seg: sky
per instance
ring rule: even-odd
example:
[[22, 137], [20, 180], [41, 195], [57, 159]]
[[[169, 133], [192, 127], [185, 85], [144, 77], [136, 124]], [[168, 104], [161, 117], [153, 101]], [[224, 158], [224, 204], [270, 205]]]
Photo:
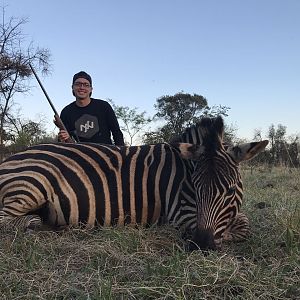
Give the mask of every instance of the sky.
[[[34, 46], [49, 49], [51, 53], [51, 74], [44, 78], [40, 73], [40, 78], [57, 111], [61, 111], [63, 107], [74, 100], [71, 92], [72, 76], [82, 70], [90, 74], [93, 80], [93, 98], [112, 99], [116, 105], [137, 108], [138, 112], [146, 111], [147, 115], [151, 116], [156, 112], [154, 106], [157, 99], [165, 95], [173, 95], [179, 92], [202, 95], [208, 100], [209, 106], [220, 105], [230, 107], [225, 122], [237, 128], [238, 137], [251, 140], [256, 129], [261, 130], [265, 137], [271, 124], [287, 126], [287, 135], [300, 134], [300, 0], [122, 0], [90, 0], [80, 1], [0, 0], [5, 8], [5, 17], [27, 18], [27, 22], [22, 28], [28, 42], [32, 41]], [[18, 96], [14, 101], [20, 104], [24, 117], [33, 119], [42, 114], [48, 119], [48, 128], [55, 130], [52, 120], [53, 113], [37, 82], [33, 79], [30, 94]]]

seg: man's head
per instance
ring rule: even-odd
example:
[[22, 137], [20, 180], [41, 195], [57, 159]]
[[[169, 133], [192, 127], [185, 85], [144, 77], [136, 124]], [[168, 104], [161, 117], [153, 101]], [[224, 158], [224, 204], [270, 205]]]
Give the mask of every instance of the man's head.
[[80, 99], [84, 99], [91, 96], [92, 92], [92, 80], [90, 75], [83, 71], [80, 71], [73, 76], [72, 89], [73, 94], [76, 98]]
[[81, 71], [77, 73], [73, 76], [73, 86], [75, 82], [78, 78], [83, 78], [89, 81], [89, 82], [92, 87], [92, 80], [90, 75], [83, 71]]

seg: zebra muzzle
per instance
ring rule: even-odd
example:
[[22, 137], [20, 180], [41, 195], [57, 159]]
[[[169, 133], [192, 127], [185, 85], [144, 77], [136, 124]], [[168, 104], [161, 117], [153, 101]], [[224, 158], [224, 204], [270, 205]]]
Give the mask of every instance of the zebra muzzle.
[[212, 250], [216, 250], [217, 248], [214, 237], [213, 231], [210, 229], [202, 229], [196, 228], [193, 233], [192, 237], [189, 241], [188, 244], [188, 248], [190, 251], [199, 250], [205, 251]]

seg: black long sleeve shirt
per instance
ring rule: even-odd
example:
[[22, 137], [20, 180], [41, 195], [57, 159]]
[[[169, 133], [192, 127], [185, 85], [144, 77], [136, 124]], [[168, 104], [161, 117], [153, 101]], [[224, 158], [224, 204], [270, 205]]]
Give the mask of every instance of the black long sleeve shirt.
[[103, 100], [91, 98], [91, 102], [85, 107], [79, 107], [75, 101], [66, 106], [61, 113], [61, 119], [69, 133], [79, 142], [87, 142], [108, 144], [112, 144], [111, 134], [115, 145], [121, 146], [124, 145], [124, 140], [122, 132], [120, 129], [118, 121], [114, 112], [110, 104]]

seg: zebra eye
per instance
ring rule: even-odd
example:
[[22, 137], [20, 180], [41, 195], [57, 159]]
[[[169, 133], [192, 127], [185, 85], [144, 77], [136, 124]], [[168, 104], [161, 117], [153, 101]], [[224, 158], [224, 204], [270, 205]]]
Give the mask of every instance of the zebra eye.
[[227, 192], [226, 196], [229, 196], [233, 194], [236, 190], [236, 186], [233, 186], [229, 188]]

